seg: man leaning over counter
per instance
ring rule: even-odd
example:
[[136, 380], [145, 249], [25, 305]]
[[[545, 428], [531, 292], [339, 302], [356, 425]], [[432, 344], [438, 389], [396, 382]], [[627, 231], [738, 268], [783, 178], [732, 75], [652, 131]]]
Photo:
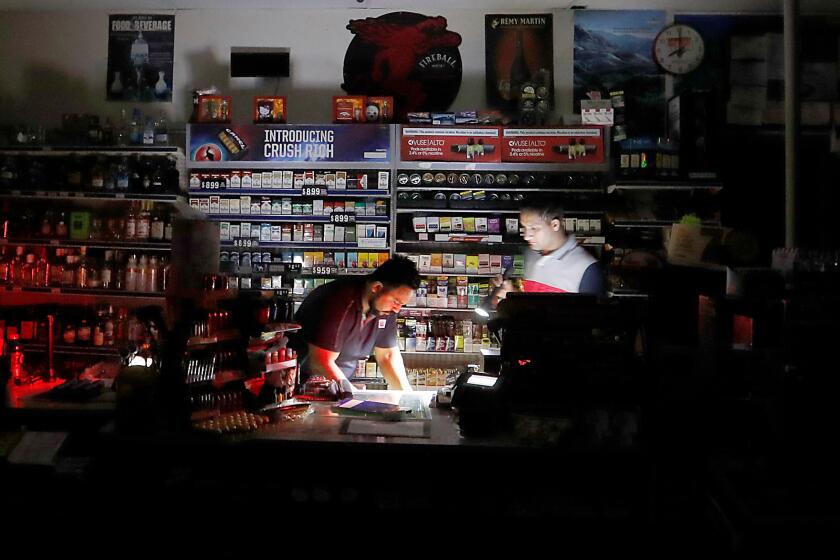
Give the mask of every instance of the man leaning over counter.
[[303, 376], [319, 375], [336, 381], [343, 396], [353, 393], [353, 387], [349, 380], [356, 368], [359, 360], [367, 359], [373, 353], [390, 389], [411, 391], [401, 354], [397, 346], [397, 314], [412, 296], [419, 283], [419, 275], [413, 262], [401, 257], [394, 257], [367, 276], [340, 278], [317, 288], [303, 301], [295, 317], [302, 326], [300, 334], [306, 346], [306, 356], [302, 362]]

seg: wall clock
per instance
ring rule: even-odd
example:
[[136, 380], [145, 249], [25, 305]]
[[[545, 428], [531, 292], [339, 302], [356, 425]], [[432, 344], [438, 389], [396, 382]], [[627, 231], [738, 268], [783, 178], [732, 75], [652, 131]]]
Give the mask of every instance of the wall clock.
[[666, 27], [655, 37], [653, 45], [653, 54], [655, 62], [666, 72], [681, 75], [692, 71], [698, 67], [704, 58], [705, 50], [704, 42], [698, 31], [692, 27], [684, 24], [674, 24]]

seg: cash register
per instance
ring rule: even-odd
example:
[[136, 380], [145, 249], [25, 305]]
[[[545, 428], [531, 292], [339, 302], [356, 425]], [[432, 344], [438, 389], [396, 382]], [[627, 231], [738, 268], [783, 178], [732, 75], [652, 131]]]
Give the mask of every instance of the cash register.
[[644, 306], [637, 300], [603, 299], [577, 294], [511, 293], [499, 305], [495, 316], [487, 324], [501, 341], [498, 373], [468, 371], [458, 377], [451, 400], [463, 435], [485, 435], [508, 429], [512, 414], [573, 417], [591, 407], [631, 405], [638, 400], [644, 350]]

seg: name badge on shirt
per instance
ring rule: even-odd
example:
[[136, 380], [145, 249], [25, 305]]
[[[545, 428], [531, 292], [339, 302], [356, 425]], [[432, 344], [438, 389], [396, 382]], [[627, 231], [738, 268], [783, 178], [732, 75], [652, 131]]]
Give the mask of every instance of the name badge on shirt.
[[379, 319], [378, 322], [378, 328], [381, 329], [385, 328], [387, 319]]

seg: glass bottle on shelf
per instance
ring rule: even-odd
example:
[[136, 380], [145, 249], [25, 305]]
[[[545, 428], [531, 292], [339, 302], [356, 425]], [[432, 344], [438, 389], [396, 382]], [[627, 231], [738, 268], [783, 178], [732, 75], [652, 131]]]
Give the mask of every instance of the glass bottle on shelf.
[[174, 159], [170, 157], [166, 157], [164, 161], [164, 183], [163, 192], [176, 193], [179, 191], [179, 178], [180, 176]]
[[104, 191], [105, 177], [107, 170], [105, 157], [99, 155], [94, 161], [93, 166], [91, 167], [89, 179], [89, 189], [93, 191]]
[[140, 207], [139, 213], [136, 214], [136, 226], [135, 239], [143, 241], [148, 241], [150, 236], [151, 217], [148, 201], [142, 201]]
[[89, 231], [88, 236], [88, 240], [98, 240], [103, 239], [104, 235], [103, 226], [103, 222], [101, 217], [96, 216], [91, 218]]
[[76, 287], [81, 288], [87, 288], [91, 287], [89, 284], [92, 274], [92, 270], [90, 264], [87, 259], [86, 248], [82, 247], [80, 250], [80, 254], [78, 258], [78, 266], [76, 274]]
[[168, 127], [166, 119], [162, 111], [160, 118], [155, 124], [154, 139], [154, 143], [157, 145], [166, 146], [169, 144], [169, 140]]
[[68, 250], [65, 257], [65, 264], [63, 268], [61, 286], [67, 288], [75, 287], [76, 283], [78, 263], [77, 256]]
[[163, 241], [165, 233], [165, 225], [162, 218], [160, 209], [156, 208], [152, 215], [150, 229], [150, 240], [155, 241]]
[[102, 134], [102, 144], [110, 146], [114, 144], [115, 136], [114, 126], [113, 125], [110, 117], [106, 117], [103, 125], [101, 130]]
[[132, 111], [132, 116], [130, 126], [129, 140], [132, 145], [141, 145], [143, 140], [143, 131], [140, 110], [136, 108]]
[[171, 241], [173, 236], [173, 215], [170, 213], [167, 218], [167, 220], [164, 226], [164, 241]]
[[148, 193], [151, 191], [153, 168], [151, 158], [147, 157], [140, 159], [140, 185], [139, 192]]
[[162, 256], [160, 262], [160, 267], [161, 271], [160, 276], [160, 292], [166, 292], [168, 287], [169, 282], [170, 268], [170, 264], [165, 256]]
[[62, 248], [56, 248], [55, 253], [55, 257], [50, 267], [49, 282], [49, 286], [58, 286], [62, 285], [64, 268], [66, 261], [66, 249]]
[[0, 188], [7, 189], [13, 188], [17, 186], [18, 176], [19, 178], [15, 156], [6, 156], [0, 169]]
[[149, 272], [147, 255], [141, 254], [137, 262], [136, 291], [141, 292], [146, 291]]
[[106, 309], [103, 315], [103, 328], [104, 346], [113, 346], [115, 338], [115, 327], [113, 307], [109, 305]]
[[93, 327], [92, 340], [93, 347], [101, 347], [105, 345], [105, 338], [104, 333], [105, 329], [104, 312], [101, 308], [97, 312], [97, 316]]
[[116, 189], [116, 181], [118, 170], [118, 164], [112, 162], [112, 163], [106, 165], [105, 171], [104, 182], [104, 190], [107, 192], [114, 192]]
[[139, 272], [137, 258], [135, 254], [133, 254], [128, 257], [125, 268], [125, 290], [131, 292], [138, 291]]
[[43, 246], [38, 260], [36, 264], [36, 268], [34, 282], [34, 287], [48, 287], [51, 279], [51, 266], [47, 256], [47, 248]]
[[25, 255], [24, 257], [25, 247], [21, 246], [17, 246], [15, 250], [15, 257], [9, 262], [9, 285], [14, 286], [21, 286], [23, 281], [23, 267], [25, 263]]
[[100, 275], [100, 281], [102, 289], [111, 289], [113, 284], [113, 260], [114, 252], [111, 250], [106, 250], [104, 254], [104, 260]]
[[67, 224], [67, 216], [65, 211], [61, 211], [55, 225], [54, 232], [55, 238], [60, 239], [67, 239], [69, 232]]
[[129, 190], [130, 184], [130, 180], [129, 161], [127, 157], [122, 157], [118, 165], [117, 166], [115, 182], [116, 190], [124, 192]]
[[65, 167], [65, 186], [68, 191], [77, 191], [81, 190], [82, 184], [82, 164], [80, 158], [75, 154], [68, 158]]
[[151, 172], [150, 179], [151, 177], [150, 188], [151, 192], [157, 193], [161, 193], [165, 192], [165, 184], [166, 180], [165, 173], [165, 158], [155, 158], [154, 162], [151, 166]]
[[127, 145], [129, 142], [129, 125], [125, 109], [121, 109], [121, 114], [115, 130], [115, 141], [116, 145], [123, 146]]
[[114, 259], [112, 269], [112, 288], [115, 290], [124, 290], [126, 286], [126, 270], [124, 266], [122, 266], [123, 260], [123, 253], [117, 250], [114, 254]]
[[145, 291], [150, 292], [158, 292], [160, 287], [159, 285], [160, 273], [159, 263], [156, 256], [152, 255], [149, 259], [147, 270]]
[[155, 134], [154, 123], [151, 116], [147, 116], [145, 122], [143, 129], [142, 144], [146, 146], [154, 145]]
[[26, 254], [25, 260], [22, 266], [21, 279], [21, 287], [33, 287], [34, 283], [36, 268], [36, 264], [35, 255], [31, 252]]
[[129, 208], [125, 223], [125, 232], [124, 239], [129, 241], [135, 239], [137, 235], [137, 210], [133, 201], [129, 206]]
[[6, 285], [9, 279], [9, 261], [7, 255], [7, 251], [5, 245], [0, 252], [0, 285]]
[[86, 316], [82, 315], [82, 317], [79, 321], [76, 332], [76, 343], [82, 345], [87, 345], [91, 344], [92, 330], [90, 322]]
[[39, 232], [39, 237], [42, 239], [50, 239], [53, 234], [53, 215], [52, 211], [47, 210], [44, 214], [41, 224]]
[[142, 191], [142, 181], [141, 174], [142, 162], [139, 154], [134, 154], [129, 163], [129, 185], [128, 190], [132, 192], [138, 193]]

